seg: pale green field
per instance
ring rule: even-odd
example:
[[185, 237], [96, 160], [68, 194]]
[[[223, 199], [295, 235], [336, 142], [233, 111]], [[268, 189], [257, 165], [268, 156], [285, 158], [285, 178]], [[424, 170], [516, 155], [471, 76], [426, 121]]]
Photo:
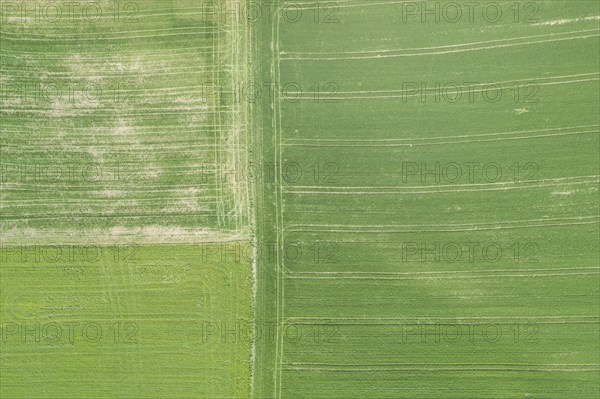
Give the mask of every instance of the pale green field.
[[25, 22], [14, 12], [4, 14], [2, 28], [2, 193], [4, 238], [43, 242], [60, 238], [98, 240], [132, 239], [148, 242], [203, 240], [217, 238], [220, 233], [247, 234], [248, 216], [248, 188], [236, 165], [246, 163], [246, 142], [241, 106], [230, 93], [243, 68], [243, 27], [208, 13], [204, 7], [208, 3], [186, 0], [152, 1], [122, 3], [120, 15], [113, 14], [114, 2], [96, 2], [104, 16], [91, 22], [81, 17], [71, 21], [67, 14], [54, 23], [25, 14]]

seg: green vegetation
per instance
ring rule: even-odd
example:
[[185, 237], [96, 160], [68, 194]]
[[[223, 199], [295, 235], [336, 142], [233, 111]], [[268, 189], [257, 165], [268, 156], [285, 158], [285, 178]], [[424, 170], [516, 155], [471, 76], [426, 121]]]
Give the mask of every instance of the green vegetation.
[[58, 398], [356, 399], [597, 398], [600, 393], [600, 175], [600, 10], [598, 1], [566, 0], [472, 2], [375, 0], [301, 1], [148, 0], [137, 2], [96, 1], [94, 10], [52, 18], [43, 2], [21, 15], [19, 3], [2, 1], [0, 39], [1, 262], [0, 267], [0, 398]]
[[[193, 398], [243, 398], [249, 395], [250, 346], [248, 339], [243, 339], [241, 326], [251, 323], [251, 283], [247, 262], [240, 262], [231, 257], [222, 260], [212, 252], [215, 244], [138, 246], [116, 244], [111, 246], [73, 245], [33, 246], [4, 246], [2, 253], [1, 305], [2, 379], [0, 394], [2, 398]], [[225, 335], [223, 325], [239, 335]]]
[[[1, 345], [0, 398], [248, 398], [251, 392], [251, 341], [246, 330], [252, 321], [252, 278], [250, 257], [221, 253], [220, 244], [235, 248], [249, 246], [249, 190], [236, 165], [246, 163], [245, 109], [232, 95], [233, 84], [245, 73], [244, 57], [245, 27], [206, 11], [197, 0], [113, 2], [97, 1], [84, 14], [78, 2], [1, 2], [0, 145], [2, 162], [0, 304]], [[52, 19], [53, 4], [62, 8], [63, 15]]]
[[236, 164], [245, 164], [246, 142], [241, 106], [230, 93], [242, 69], [244, 28], [208, 12], [193, 0], [126, 2], [115, 15], [115, 2], [104, 1], [95, 3], [103, 13], [103, 18], [89, 20], [76, 13], [72, 21], [68, 13], [57, 21], [35, 18], [35, 13], [4, 12], [2, 28], [2, 173], [4, 214], [2, 220], [4, 239], [42, 242], [56, 239], [106, 241], [133, 239], [146, 242], [209, 240], [220, 233], [247, 234], [248, 200], [246, 181], [238, 176]]
[[[282, 89], [273, 106], [265, 99], [255, 129], [261, 149], [258, 162], [274, 162], [281, 166], [277, 182], [264, 185], [258, 220], [267, 220], [258, 241], [278, 241], [282, 253], [275, 265], [259, 261], [259, 280], [258, 309], [282, 325], [277, 346], [263, 346], [257, 355], [257, 396], [263, 398], [479, 398], [483, 397], [596, 398], [600, 391], [598, 203], [599, 126], [599, 3], [583, 1], [498, 2], [505, 15], [493, 24], [478, 11], [454, 24], [430, 14], [423, 22], [420, 11], [423, 2], [359, 1], [339, 2], [333, 9], [303, 1], [302, 14], [289, 12], [257, 29], [261, 68], [256, 71], [262, 81], [279, 81]], [[443, 6], [449, 2], [429, 2], [430, 11]]]

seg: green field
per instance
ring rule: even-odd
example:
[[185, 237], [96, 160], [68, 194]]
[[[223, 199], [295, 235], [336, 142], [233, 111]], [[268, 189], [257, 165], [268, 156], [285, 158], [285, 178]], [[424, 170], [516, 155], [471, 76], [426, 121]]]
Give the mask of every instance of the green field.
[[1, 159], [0, 398], [46, 398], [359, 399], [599, 398], [600, 388], [600, 1], [596, 0], [559, 0], [479, 2], [372, 0], [297, 1], [149, 0], [134, 2], [94, 1], [103, 12], [101, 17], [52, 18], [18, 14], [17, 2], [0, 1], [0, 155]]
[[4, 398], [241, 398], [250, 396], [250, 342], [242, 327], [251, 323], [251, 282], [247, 264], [211, 254], [213, 244], [144, 246], [115, 244], [110, 246], [70, 245], [4, 247], [2, 253], [1, 305], [2, 381], [0, 396]]
[[72, 22], [68, 14], [57, 21], [35, 18], [35, 13], [4, 13], [2, 28], [2, 84], [3, 92], [2, 155], [2, 202], [5, 214], [2, 221], [4, 239], [43, 240], [132, 240], [149, 242], [205, 240], [221, 233], [248, 234], [248, 188], [236, 165], [246, 163], [246, 141], [242, 106], [231, 96], [233, 86], [246, 67], [243, 62], [244, 28], [210, 14], [194, 0], [174, 0], [121, 3], [119, 15], [112, 11], [115, 2], [103, 1], [94, 3], [104, 12], [101, 18], [88, 21], [76, 12]]
[[[58, 2], [64, 13], [57, 18], [50, 2], [1, 2], [0, 63], [1, 200], [0, 339], [0, 398], [248, 398], [251, 390], [251, 362], [252, 288], [251, 257], [221, 252], [221, 244], [230, 249], [249, 247], [249, 188], [237, 165], [247, 163], [245, 108], [233, 95], [234, 84], [246, 73], [244, 61], [246, 27], [207, 12], [199, 2], [190, 0], [111, 2], [102, 0], [84, 14], [79, 4], [66, 16], [67, 5]], [[16, 7], [26, 4], [24, 15]]]
[[263, 241], [278, 241], [282, 253], [275, 267], [259, 263], [259, 281], [271, 281], [259, 291], [257, 309], [282, 325], [277, 347], [264, 346], [257, 356], [257, 397], [294, 398], [597, 398], [600, 392], [598, 203], [599, 125], [599, 3], [595, 1], [540, 1], [537, 11], [522, 2], [519, 16], [508, 10], [515, 2], [500, 2], [506, 17], [494, 25], [477, 14], [456, 23], [410, 15], [404, 1], [338, 1], [336, 9], [302, 1], [303, 18], [292, 12], [258, 28], [262, 81], [279, 81], [283, 89], [272, 107], [265, 99], [256, 121], [262, 161], [281, 165], [277, 182], [263, 187], [258, 227]]

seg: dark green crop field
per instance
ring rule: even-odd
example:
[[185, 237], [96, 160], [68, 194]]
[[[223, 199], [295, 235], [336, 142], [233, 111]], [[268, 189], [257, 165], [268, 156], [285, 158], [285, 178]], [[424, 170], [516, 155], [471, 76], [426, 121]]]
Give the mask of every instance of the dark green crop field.
[[280, 164], [278, 181], [264, 187], [265, 200], [258, 214], [277, 223], [264, 223], [262, 240], [278, 242], [282, 252], [275, 266], [259, 267], [259, 280], [272, 281], [258, 295], [258, 308], [283, 325], [277, 347], [265, 347], [259, 354], [258, 397], [305, 398], [596, 398], [600, 394], [598, 226], [599, 100], [599, 2], [589, 1], [498, 2], [503, 18], [482, 6], [456, 19], [462, 3], [439, 2], [357, 1], [317, 6], [307, 0], [260, 29], [261, 78], [282, 85], [272, 105], [264, 101], [260, 124], [262, 161]]

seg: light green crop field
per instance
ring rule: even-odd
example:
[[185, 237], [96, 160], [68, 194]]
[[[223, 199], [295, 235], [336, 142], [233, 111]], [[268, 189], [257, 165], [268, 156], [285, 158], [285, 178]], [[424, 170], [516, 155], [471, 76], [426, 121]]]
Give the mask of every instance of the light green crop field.
[[233, 256], [223, 260], [213, 249], [219, 244], [177, 245], [115, 245], [110, 246], [70, 245], [4, 247], [2, 253], [1, 305], [2, 377], [0, 396], [5, 398], [244, 398], [250, 395], [250, 342], [246, 331], [251, 322], [251, 284], [247, 263], [238, 261]]
[[97, 1], [86, 13], [52, 18], [52, 10], [37, 3], [0, 0], [0, 131], [1, 135], [0, 392], [1, 399], [65, 398], [338, 399], [476, 399], [485, 398], [594, 399], [600, 396], [600, 8], [599, 0], [508, 0], [476, 2], [376, 0], [290, 1], [183, 0]]

